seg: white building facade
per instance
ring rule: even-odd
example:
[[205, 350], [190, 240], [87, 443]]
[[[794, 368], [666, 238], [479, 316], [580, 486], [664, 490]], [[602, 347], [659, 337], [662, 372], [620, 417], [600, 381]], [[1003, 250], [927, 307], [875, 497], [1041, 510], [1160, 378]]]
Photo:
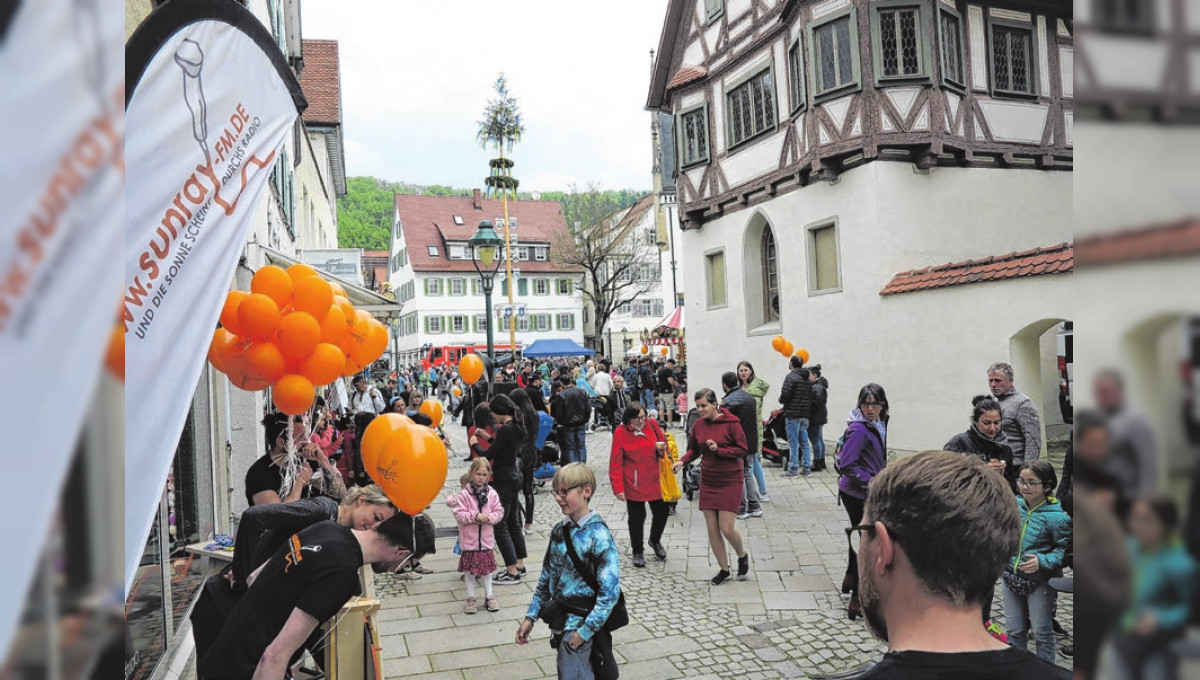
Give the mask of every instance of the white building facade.
[[[396, 208], [389, 262], [389, 280], [398, 302], [404, 305], [395, 338], [400, 366], [413, 366], [429, 360], [455, 363], [465, 348], [485, 348], [488, 318], [493, 322], [494, 341], [498, 354], [510, 351], [510, 325], [515, 325], [517, 347], [523, 347], [539, 339], [568, 338], [582, 345], [587, 314], [582, 300], [583, 270], [557, 263], [555, 257], [568, 235], [560, 204], [550, 201], [512, 201], [508, 203], [513, 276], [510, 282], [502, 259], [494, 281], [491, 310], [486, 310], [484, 291], [467, 243], [483, 220], [491, 221], [497, 233], [503, 238], [504, 209], [500, 201], [482, 197], [477, 189], [471, 197], [449, 197], [396, 195]], [[508, 290], [511, 285], [515, 304], [509, 305]]]
[[985, 369], [994, 361], [1009, 361], [1017, 370], [1016, 386], [1039, 402], [1047, 425], [1061, 423], [1053, 381], [1053, 331], [1070, 316], [1070, 258], [1072, 235], [1072, 127], [1070, 2], [1046, 2], [1033, 12], [1028, 5], [920, 0], [887, 3], [846, 0], [811, 2], [673, 0], [669, 7], [647, 106], [674, 116], [673, 135], [683, 242], [689, 377], [694, 386], [716, 386], [721, 374], [747, 359], [773, 387], [766, 404], [774, 406], [787, 364], [769, 345], [780, 333], [822, 365], [830, 383], [828, 440], [837, 437], [863, 383], [883, 384], [893, 408], [888, 447], [903, 450], [935, 448], [966, 428], [972, 395], [986, 393]]

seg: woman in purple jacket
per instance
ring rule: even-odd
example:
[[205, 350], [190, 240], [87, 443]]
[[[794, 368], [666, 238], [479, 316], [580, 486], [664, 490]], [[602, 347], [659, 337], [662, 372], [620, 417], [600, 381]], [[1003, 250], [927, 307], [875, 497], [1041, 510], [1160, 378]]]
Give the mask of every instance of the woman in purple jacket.
[[[884, 389], [879, 384], [869, 383], [861, 388], [856, 407], [847, 419], [847, 426], [838, 459], [840, 475], [838, 485], [841, 504], [845, 507], [852, 527], [862, 523], [868, 486], [872, 480], [886, 465], [886, 424], [888, 420], [888, 403]], [[850, 546], [848, 566], [842, 583], [842, 592], [851, 594], [847, 616], [852, 620], [862, 617], [861, 605], [858, 594], [858, 574], [857, 557], [854, 549]]]

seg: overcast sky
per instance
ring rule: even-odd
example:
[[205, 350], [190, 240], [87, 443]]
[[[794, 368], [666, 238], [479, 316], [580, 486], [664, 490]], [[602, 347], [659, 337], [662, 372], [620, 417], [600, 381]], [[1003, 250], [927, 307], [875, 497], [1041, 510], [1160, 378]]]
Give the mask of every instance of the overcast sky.
[[493, 152], [481, 150], [474, 137], [497, 75], [504, 71], [522, 112], [527, 133], [513, 150], [514, 172], [523, 191], [563, 190], [595, 180], [604, 189], [651, 188], [650, 113], [644, 110], [651, 66], [650, 51], [657, 48], [667, 0], [628, 0], [616, 3], [533, 0], [514, 2], [386, 0], [303, 0], [303, 37], [339, 40], [343, 115], [347, 173], [404, 182], [482, 188]]

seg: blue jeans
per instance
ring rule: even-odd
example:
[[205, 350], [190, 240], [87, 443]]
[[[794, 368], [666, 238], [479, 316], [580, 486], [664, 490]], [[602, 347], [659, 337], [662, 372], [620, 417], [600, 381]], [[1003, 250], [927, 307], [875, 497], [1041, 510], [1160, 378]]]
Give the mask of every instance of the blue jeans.
[[[755, 455], [753, 460], [752, 471], [754, 477], [757, 483], [760, 496], [767, 493], [765, 482], [765, 477], [760, 455]], [[685, 418], [687, 416], [683, 414]]]
[[641, 405], [648, 411], [656, 408], [656, 404], [653, 390], [647, 389], [643, 389], [641, 392]]
[[567, 463], [579, 462], [587, 464], [587, 455], [585, 433], [585, 425], [578, 426], [565, 426], [560, 428], [561, 446]]
[[563, 636], [557, 651], [557, 677], [562, 680], [594, 680], [595, 675], [590, 662], [592, 643], [590, 639], [582, 643], [577, 650], [572, 650], [568, 642], [574, 635], [575, 631], [564, 631]]
[[814, 425], [810, 424], [807, 428], [807, 434], [813, 453], [813, 461], [824, 461], [825, 455], [825, 443], [823, 439], [823, 429], [824, 425]]
[[1026, 596], [1017, 595], [1005, 584], [1003, 588], [1003, 597], [1005, 622], [1010, 645], [1026, 652], [1030, 630], [1025, 626], [1031, 626], [1033, 636], [1037, 644], [1037, 657], [1053, 663], [1056, 657], [1056, 639], [1053, 627], [1053, 594], [1045, 584], [1041, 585], [1032, 593]]
[[798, 456], [802, 448], [803, 454], [802, 466], [806, 470], [810, 470], [812, 461], [812, 450], [807, 431], [809, 420], [805, 418], [795, 419], [787, 417], [785, 421], [790, 453], [789, 464], [789, 472], [795, 472], [799, 471]]

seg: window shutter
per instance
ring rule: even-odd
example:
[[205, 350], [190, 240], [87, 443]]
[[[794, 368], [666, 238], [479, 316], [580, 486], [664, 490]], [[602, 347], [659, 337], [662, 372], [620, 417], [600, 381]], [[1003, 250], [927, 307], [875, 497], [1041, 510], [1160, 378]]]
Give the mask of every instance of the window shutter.
[[428, 296], [429, 294], [429, 279], [428, 278], [424, 279], [423, 278], [424, 294]]
[[424, 320], [424, 330], [427, 335], [430, 331], [429, 317], [425, 317]]

